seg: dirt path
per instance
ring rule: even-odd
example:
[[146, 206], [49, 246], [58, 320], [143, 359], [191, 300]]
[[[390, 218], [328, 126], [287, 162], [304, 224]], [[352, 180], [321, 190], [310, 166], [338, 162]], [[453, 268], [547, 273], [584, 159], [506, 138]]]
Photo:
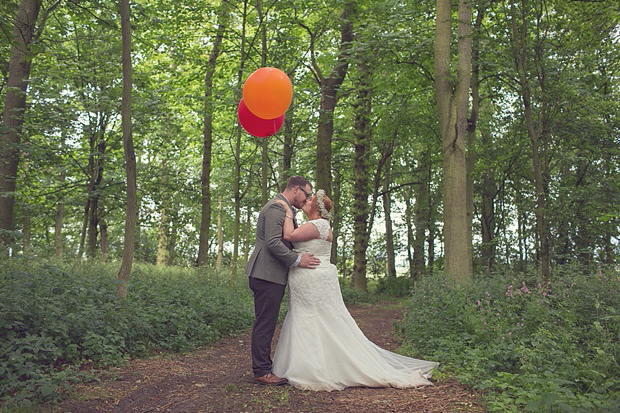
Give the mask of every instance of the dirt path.
[[[273, 387], [256, 385], [251, 380], [249, 331], [239, 336], [227, 338], [206, 349], [182, 355], [169, 355], [143, 360], [133, 360], [125, 367], [107, 371], [107, 378], [98, 383], [91, 383], [77, 387], [71, 397], [52, 411], [69, 412], [294, 412], [482, 412], [484, 409], [477, 395], [465, 387], [451, 380], [443, 380], [432, 387], [402, 390], [389, 388], [385, 389], [351, 388], [338, 392], [316, 392], [299, 390], [290, 386]], [[397, 305], [383, 303], [369, 306], [349, 306], [350, 311], [368, 338], [382, 347], [392, 350], [399, 346], [392, 323], [402, 318], [404, 310]]]

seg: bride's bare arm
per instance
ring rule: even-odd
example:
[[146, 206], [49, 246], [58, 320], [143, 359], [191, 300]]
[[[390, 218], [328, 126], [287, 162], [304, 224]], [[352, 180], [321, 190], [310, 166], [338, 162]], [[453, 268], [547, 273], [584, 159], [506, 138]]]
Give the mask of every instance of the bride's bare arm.
[[293, 242], [297, 242], [306, 241], [319, 238], [320, 235], [316, 226], [310, 223], [306, 223], [295, 229], [293, 223], [293, 217], [292, 212], [286, 203], [281, 200], [276, 201], [280, 203], [285, 207], [285, 213], [286, 215], [283, 227], [283, 239]]
[[[295, 242], [308, 241], [314, 239], [318, 239], [320, 235], [316, 226], [311, 223], [305, 223], [292, 231], [288, 235], [284, 234], [284, 239], [290, 241]], [[292, 218], [287, 217], [285, 221], [285, 227], [286, 225], [286, 221], [290, 221], [291, 225], [291, 229], [293, 227], [292, 222]]]

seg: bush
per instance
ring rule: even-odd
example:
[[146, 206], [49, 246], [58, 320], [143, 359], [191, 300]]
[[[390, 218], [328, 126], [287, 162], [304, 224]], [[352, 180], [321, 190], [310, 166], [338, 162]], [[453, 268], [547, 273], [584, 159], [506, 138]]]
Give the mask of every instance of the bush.
[[350, 285], [350, 280], [340, 277], [339, 279], [341, 291], [343, 299], [346, 304], [353, 304], [368, 303], [373, 301], [373, 297], [369, 293], [353, 289]]
[[81, 364], [116, 365], [133, 356], [140, 356], [155, 350], [185, 351], [211, 342], [224, 335], [248, 327], [254, 321], [251, 293], [244, 282], [238, 287], [228, 286], [228, 276], [194, 269], [168, 268], [160, 269], [150, 265], [135, 264], [128, 286], [129, 296], [124, 302], [117, 299], [115, 292], [118, 265], [102, 263], [52, 264], [46, 262], [11, 259], [3, 263], [0, 273], [0, 361], [0, 398], [25, 406], [34, 401], [58, 398], [58, 389], [80, 379], [77, 369]]
[[417, 356], [439, 361], [443, 369], [459, 378], [462, 382], [487, 391], [489, 398], [488, 408], [493, 411], [607, 411], [618, 409], [618, 389], [620, 373], [617, 344], [620, 327], [618, 288], [620, 283], [617, 273], [598, 271], [589, 276], [578, 274], [557, 276], [546, 282], [533, 275], [506, 274], [492, 277], [480, 277], [469, 285], [454, 287], [448, 278], [442, 275], [423, 278], [414, 286], [408, 313], [402, 327], [409, 349], [416, 348]]
[[395, 278], [389, 277], [378, 278], [378, 282], [376, 292], [377, 294], [386, 295], [392, 297], [406, 297], [410, 295], [411, 291], [412, 283], [412, 279], [409, 277], [397, 277]]

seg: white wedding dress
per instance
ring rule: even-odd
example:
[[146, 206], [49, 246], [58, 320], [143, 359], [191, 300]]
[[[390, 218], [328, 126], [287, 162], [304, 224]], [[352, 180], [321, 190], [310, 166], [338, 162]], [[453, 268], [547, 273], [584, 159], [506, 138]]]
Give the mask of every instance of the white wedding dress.
[[331, 243], [326, 240], [329, 232], [329, 222], [323, 219], [311, 220], [319, 232], [321, 238], [295, 244], [295, 249], [302, 253], [313, 253], [322, 263], [315, 269], [293, 267], [289, 273], [289, 308], [283, 324], [274, 356], [273, 373], [278, 376], [287, 378], [290, 384], [303, 389], [333, 391], [355, 386], [408, 388], [430, 385], [430, 373], [439, 363], [409, 358], [383, 349], [368, 340], [348, 311], [342, 298], [336, 267], [330, 263]]

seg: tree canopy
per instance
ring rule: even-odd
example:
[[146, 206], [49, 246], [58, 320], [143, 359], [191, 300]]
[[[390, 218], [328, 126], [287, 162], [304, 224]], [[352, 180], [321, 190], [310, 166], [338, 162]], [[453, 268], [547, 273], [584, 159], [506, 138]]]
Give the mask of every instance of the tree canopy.
[[[137, 167], [137, 228], [134, 252], [137, 260], [180, 265], [216, 265], [219, 232], [225, 265], [241, 267], [252, 245], [254, 220], [265, 197], [275, 195], [289, 176], [302, 174], [325, 188], [336, 204], [334, 260], [344, 274], [358, 273], [361, 290], [367, 273], [407, 272], [414, 276], [444, 268], [446, 199], [441, 120], [436, 101], [435, 2], [410, 0], [264, 1], [232, 0], [191, 2], [131, 1], [133, 86], [131, 112]], [[471, 185], [470, 253], [474, 271], [512, 266], [608, 263], [617, 262], [620, 212], [620, 123], [618, 22], [620, 13], [614, 1], [481, 1], [471, 2], [471, 19], [460, 22], [470, 28], [473, 62], [468, 58], [463, 67], [475, 68], [463, 118], [472, 136], [461, 148], [472, 163], [466, 175]], [[10, 0], [1, 5], [0, 63], [3, 116], [0, 162], [18, 169], [2, 168], [3, 180], [15, 186], [0, 185], [0, 216], [12, 218], [0, 222], [4, 254], [19, 255], [120, 258], [123, 254], [126, 190], [121, 121], [121, 26], [117, 3], [104, 0], [71, 1]], [[295, 95], [281, 131], [265, 140], [249, 136], [238, 124], [236, 110], [244, 78], [261, 66], [278, 67], [290, 77]], [[452, 70], [442, 74], [442, 87], [451, 92], [457, 85], [458, 34], [453, 23], [444, 56]], [[16, 91], [11, 77], [17, 52], [30, 65], [26, 90]], [[18, 13], [29, 1], [41, 6], [34, 25], [25, 26]], [[207, 118], [211, 123], [207, 203], [203, 189]], [[451, 198], [449, 207], [465, 211], [466, 199]], [[23, 108], [14, 104], [13, 96], [25, 96]], [[457, 8], [444, 11], [457, 23]], [[473, 124], [474, 83], [478, 109]], [[31, 38], [14, 36], [30, 27]], [[214, 45], [219, 35], [221, 40], [214, 60]], [[197, 260], [201, 242], [205, 257]], [[209, 230], [201, 238], [201, 224]]]

